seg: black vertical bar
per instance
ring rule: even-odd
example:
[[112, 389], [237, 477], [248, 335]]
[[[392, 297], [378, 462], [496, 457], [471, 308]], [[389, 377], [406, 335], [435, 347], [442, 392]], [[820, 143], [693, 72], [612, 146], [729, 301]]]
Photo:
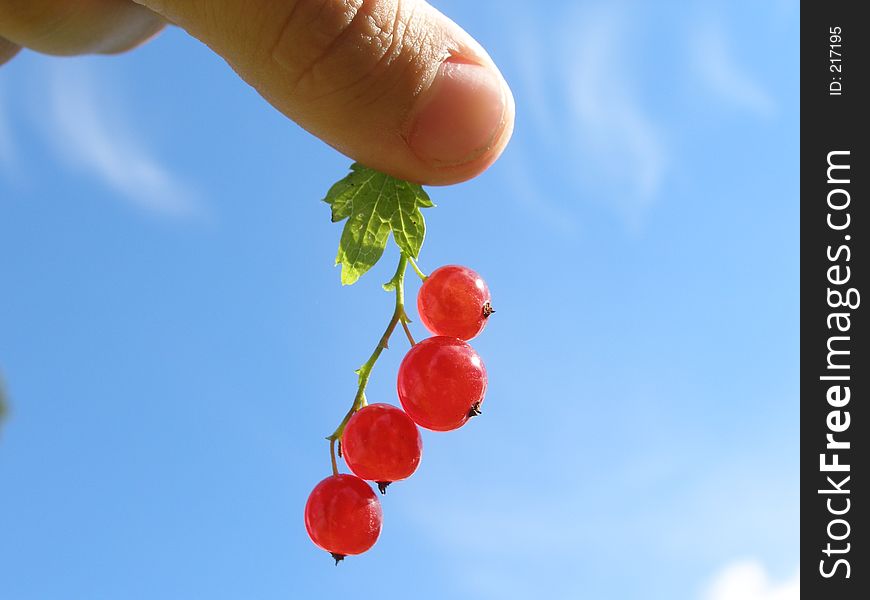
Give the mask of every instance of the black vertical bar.
[[861, 2], [803, 2], [801, 9], [801, 353], [801, 592], [804, 598], [842, 600], [870, 598], [870, 534], [867, 530], [870, 494], [857, 489], [870, 490], [870, 476], [866, 464], [866, 448], [869, 443], [870, 359], [867, 355], [868, 337], [867, 317], [861, 294], [870, 292], [866, 285], [870, 263], [866, 252], [870, 226], [867, 137], [870, 106], [866, 82], [870, 74], [867, 46], [870, 35], [870, 25], [858, 12], [867, 6]]

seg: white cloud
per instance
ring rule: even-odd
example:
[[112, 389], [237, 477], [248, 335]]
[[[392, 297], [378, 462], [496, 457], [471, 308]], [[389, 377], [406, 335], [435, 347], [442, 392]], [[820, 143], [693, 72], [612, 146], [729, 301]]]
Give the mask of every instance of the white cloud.
[[727, 565], [713, 578], [702, 596], [703, 600], [799, 600], [800, 595], [799, 572], [795, 572], [790, 578], [781, 582], [773, 582], [764, 566], [756, 560], [743, 560]]
[[147, 211], [171, 217], [184, 217], [196, 214], [201, 209], [196, 193], [190, 185], [177, 177], [143, 146], [121, 104], [113, 95], [109, 86], [101, 85], [94, 73], [80, 63], [65, 61], [50, 69], [48, 119], [46, 133], [62, 160], [71, 166], [96, 177], [113, 190], [122, 198]]
[[[515, 137], [510, 147], [497, 164], [501, 177], [507, 178], [512, 195], [519, 207], [543, 225], [562, 235], [575, 235], [577, 228], [576, 218], [560, 199], [545, 191], [547, 182], [552, 180], [552, 174], [544, 171], [539, 162], [529, 159], [539, 154], [536, 150], [528, 147], [524, 141], [546, 148], [548, 153], [557, 152], [563, 147], [564, 128], [558, 124], [559, 116], [554, 106], [554, 94], [551, 89], [550, 73], [546, 70], [548, 50], [544, 48], [545, 40], [540, 28], [531, 23], [531, 14], [517, 18], [517, 13], [505, 13], [503, 26], [507, 29], [515, 52], [513, 57], [522, 85], [514, 87], [523, 114], [519, 118], [527, 118], [532, 126], [522, 132], [515, 130]], [[527, 132], [533, 135], [532, 140], [524, 137]]]
[[565, 72], [572, 115], [576, 129], [575, 137], [584, 147], [586, 160], [592, 161], [598, 174], [611, 181], [615, 199], [632, 220], [636, 220], [655, 196], [662, 182], [668, 161], [667, 152], [661, 131], [648, 113], [641, 98], [631, 84], [632, 77], [622, 51], [630, 46], [631, 37], [623, 11], [618, 8], [603, 8], [565, 20], [573, 26], [564, 37], [567, 44], [564, 54], [570, 61]]
[[775, 103], [766, 90], [751, 77], [738, 63], [733, 54], [728, 37], [720, 25], [711, 23], [694, 28], [690, 47], [696, 74], [709, 90], [726, 102], [736, 107], [764, 117], [772, 115], [775, 111]]
[[531, 14], [507, 13], [505, 25], [510, 28], [509, 34], [514, 52], [513, 59], [523, 86], [518, 90], [520, 94], [521, 111], [528, 114], [528, 118], [534, 123], [534, 132], [547, 144], [553, 146], [559, 144], [562, 137], [562, 128], [559, 124], [559, 116], [554, 109], [553, 99], [548, 80], [549, 51], [543, 47], [546, 39], [540, 26], [534, 26]]
[[[578, 449], [575, 438], [565, 435], [576, 405], [552, 406], [547, 416], [554, 428], [545, 439], [524, 439], [517, 429], [512, 448], [477, 454], [476, 465], [481, 472], [474, 481], [456, 469], [472, 447], [460, 441], [459, 447], [438, 447], [430, 451], [425, 481], [419, 480], [407, 491], [408, 503], [399, 508], [409, 525], [449, 551], [455, 562], [457, 585], [472, 586], [481, 598], [549, 597], [542, 581], [562, 592], [552, 597], [608, 597], [582, 589], [588, 582], [564, 576], [567, 565], [606, 576], [628, 556], [638, 561], [632, 568], [637, 580], [649, 579], [650, 597], [663, 597], [664, 588], [674, 591], [669, 597], [705, 600], [797, 600], [797, 596], [780, 595], [792, 590], [798, 578], [783, 582], [759, 569], [761, 578], [741, 568], [732, 571], [731, 558], [749, 550], [754, 554], [795, 561], [799, 505], [794, 500], [799, 478], [795, 467], [768, 453], [760, 458], [757, 451], [719, 453], [709, 447], [698, 455], [684, 452], [687, 447], [702, 449], [706, 435], [662, 423], [650, 429], [650, 417], [663, 400], [653, 394], [630, 402], [626, 418], [609, 433], [617, 439], [633, 439], [635, 450], [615, 451], [607, 455], [607, 469], [600, 472], [600, 460], [588, 449], [602, 444], [587, 433], [586, 447]], [[510, 472], [534, 473], [532, 484], [503, 476], [490, 461], [510, 465]], [[459, 476], [467, 482], [444, 496], [439, 488]], [[733, 590], [758, 589], [765, 596], [726, 596], [721, 594]], [[708, 565], [729, 565], [710, 580]], [[534, 462], [533, 456], [559, 456], [559, 460]], [[510, 594], [497, 585], [499, 579], [509, 582]], [[583, 397], [569, 385], [568, 397]], [[593, 411], [584, 417], [592, 423], [597, 418]], [[531, 596], [522, 591], [538, 588]]]
[[[614, 208], [633, 226], [638, 224], [660, 189], [670, 161], [663, 131], [652, 116], [643, 94], [632, 83], [637, 81], [631, 63], [645, 50], [632, 42], [630, 12], [620, 5], [605, 4], [593, 7], [586, 5], [551, 11], [544, 18], [531, 12], [515, 14], [507, 24], [513, 31], [516, 67], [521, 84], [515, 89], [532, 125], [527, 129], [519, 126], [516, 136], [530, 145], [526, 155], [537, 155], [540, 147], [559, 156], [558, 163], [543, 162], [527, 168], [529, 182], [562, 180], [566, 172], [562, 164], [575, 165], [567, 171], [568, 183], [576, 193], [560, 193], [561, 198], [595, 198]], [[541, 221], [552, 223], [562, 210], [545, 199], [525, 208], [538, 208]]]

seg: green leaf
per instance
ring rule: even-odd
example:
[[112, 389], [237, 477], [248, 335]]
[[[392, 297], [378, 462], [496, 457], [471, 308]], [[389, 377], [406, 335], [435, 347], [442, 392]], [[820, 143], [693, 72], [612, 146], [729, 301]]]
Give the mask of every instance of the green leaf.
[[349, 174], [332, 186], [323, 201], [331, 205], [333, 223], [347, 219], [342, 233], [335, 264], [341, 264], [341, 281], [343, 285], [352, 285], [381, 258], [391, 232], [400, 250], [413, 258], [418, 258], [425, 235], [425, 222], [420, 209], [435, 206], [421, 186], [397, 179], [366, 167], [358, 163], [354, 163]]

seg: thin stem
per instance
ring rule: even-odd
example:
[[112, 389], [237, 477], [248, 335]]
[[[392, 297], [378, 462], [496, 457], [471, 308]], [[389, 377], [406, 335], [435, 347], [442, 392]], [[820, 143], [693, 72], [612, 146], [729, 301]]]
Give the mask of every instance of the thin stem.
[[406, 318], [402, 318], [401, 323], [408, 339], [412, 347], [416, 344], [416, 343], [410, 330], [408, 326], [408, 322]]
[[413, 269], [421, 280], [425, 282], [429, 277], [423, 273], [418, 266], [414, 260], [414, 259], [409, 257], [409, 261]]
[[339, 475], [336, 459], [335, 452], [335, 440], [330, 438], [330, 452], [332, 468], [333, 475]]
[[330, 451], [334, 474], [338, 473], [334, 449], [336, 441], [340, 440], [345, 427], [353, 414], [367, 403], [365, 390], [374, 366], [383, 350], [387, 348], [391, 336], [397, 325], [401, 322], [413, 346], [414, 342], [407, 325], [408, 319], [404, 309], [404, 278], [409, 259], [405, 254], [401, 253], [398, 265], [394, 275], [387, 285], [396, 291], [396, 295], [394, 311], [388, 324], [378, 343], [367, 361], [357, 370], [358, 378], [358, 388], [352, 405], [334, 432], [326, 438], [330, 441]]

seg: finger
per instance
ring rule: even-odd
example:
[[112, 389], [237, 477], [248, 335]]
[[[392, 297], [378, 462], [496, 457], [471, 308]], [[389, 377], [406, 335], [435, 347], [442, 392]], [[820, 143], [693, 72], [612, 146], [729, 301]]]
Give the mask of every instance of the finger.
[[489, 56], [466, 32], [422, 0], [137, 0], [179, 25], [211, 47], [274, 106], [309, 131], [356, 160], [401, 178], [428, 184], [448, 184], [471, 178], [486, 169], [501, 154], [513, 130], [514, 104], [510, 90]]
[[92, 53], [114, 53], [126, 51], [148, 40], [163, 28], [165, 21], [151, 11], [129, 0], [3, 0], [0, 4], [0, 35], [14, 43], [42, 53], [58, 55], [72, 55]]
[[20, 49], [20, 47], [10, 42], [4, 38], [0, 36], [0, 65], [4, 64], [13, 58], [17, 54]]

